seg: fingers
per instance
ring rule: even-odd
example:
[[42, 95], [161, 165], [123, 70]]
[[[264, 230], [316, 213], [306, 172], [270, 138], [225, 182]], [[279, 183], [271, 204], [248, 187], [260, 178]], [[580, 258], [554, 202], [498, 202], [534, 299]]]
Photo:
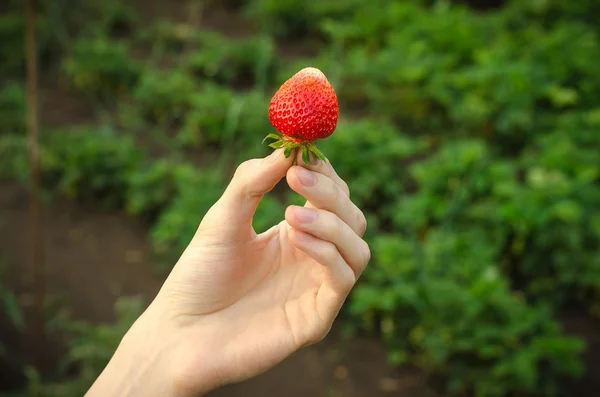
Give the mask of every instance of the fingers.
[[346, 196], [349, 196], [350, 194], [349, 188], [346, 182], [341, 178], [338, 175], [329, 161], [329, 160], [324, 161], [318, 160], [311, 152], [311, 162], [307, 164], [303, 162], [301, 153], [299, 151], [297, 160], [299, 164], [303, 164], [304, 167], [315, 172], [320, 173], [328, 177], [333, 180], [336, 185], [344, 192]]
[[214, 221], [232, 230], [239, 230], [241, 226], [252, 225], [252, 219], [260, 201], [265, 194], [274, 188], [277, 183], [285, 176], [293, 161], [292, 157], [285, 158], [282, 150], [277, 150], [265, 158], [248, 160], [238, 167], [230, 183], [220, 199], [211, 210], [211, 214], [207, 214], [207, 222]]
[[294, 246], [312, 258], [317, 262], [324, 266], [325, 278], [324, 283], [334, 291], [336, 295], [345, 296], [350, 292], [356, 281], [356, 277], [350, 266], [345, 262], [337, 248], [333, 243], [318, 238], [312, 235], [293, 228], [289, 230], [289, 239]]
[[286, 220], [291, 227], [295, 229], [311, 235], [317, 238], [334, 244], [344, 260], [349, 265], [353, 271], [356, 280], [361, 275], [370, 259], [370, 251], [367, 243], [363, 240], [345, 223], [336, 215], [328, 211], [295, 206], [290, 206], [286, 211]]
[[345, 223], [349, 226], [361, 237], [366, 231], [366, 218], [360, 209], [351, 201], [349, 197], [341, 187], [330, 178], [323, 174], [309, 170], [300, 166], [293, 166], [287, 172], [287, 180], [290, 187], [295, 191], [306, 198], [313, 207], [329, 211], [335, 214]]
[[[289, 238], [291, 243], [297, 248], [323, 266], [324, 277], [323, 284], [316, 293], [316, 309], [321, 319], [330, 327], [333, 320], [337, 315], [346, 298], [356, 282], [357, 278], [355, 271], [343, 258], [338, 248], [334, 243], [318, 238], [313, 235], [292, 227], [289, 231]], [[319, 335], [317, 341], [328, 332], [328, 329]], [[359, 266], [364, 269], [365, 263]]]

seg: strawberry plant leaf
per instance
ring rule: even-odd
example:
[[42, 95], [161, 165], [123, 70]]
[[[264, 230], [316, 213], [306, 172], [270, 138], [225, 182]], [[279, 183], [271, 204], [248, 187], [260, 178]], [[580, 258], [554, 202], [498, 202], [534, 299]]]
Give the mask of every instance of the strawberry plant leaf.
[[269, 144], [269, 148], [270, 147], [274, 149], [278, 149], [284, 146], [284, 142], [280, 140], [275, 142]]

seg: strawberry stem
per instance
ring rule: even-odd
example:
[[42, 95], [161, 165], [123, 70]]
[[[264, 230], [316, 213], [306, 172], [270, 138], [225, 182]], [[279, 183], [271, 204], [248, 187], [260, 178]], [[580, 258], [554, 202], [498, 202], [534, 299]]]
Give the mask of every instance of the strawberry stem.
[[326, 161], [326, 159], [322, 152], [314, 142], [304, 141], [298, 141], [288, 137], [279, 135], [274, 133], [270, 133], [264, 138], [263, 143], [268, 139], [274, 139], [274, 142], [270, 143], [268, 146], [274, 149], [284, 148], [284, 155], [287, 159], [294, 153], [294, 160], [293, 164], [296, 165], [297, 150], [301, 150], [303, 162], [307, 165], [310, 161], [310, 155], [311, 151], [319, 160]]

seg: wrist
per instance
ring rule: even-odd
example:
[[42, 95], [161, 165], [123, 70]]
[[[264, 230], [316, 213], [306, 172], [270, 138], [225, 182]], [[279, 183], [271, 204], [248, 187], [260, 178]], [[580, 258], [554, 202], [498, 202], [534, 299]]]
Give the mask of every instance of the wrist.
[[178, 353], [182, 348], [179, 344], [180, 338], [176, 329], [169, 322], [160, 305], [154, 302], [136, 321], [124, 336], [109, 363], [86, 395], [86, 397], [150, 397], [154, 396], [177, 397], [196, 397], [211, 390], [206, 382], [196, 382], [198, 387], [192, 388], [181, 382], [179, 363], [177, 359]]

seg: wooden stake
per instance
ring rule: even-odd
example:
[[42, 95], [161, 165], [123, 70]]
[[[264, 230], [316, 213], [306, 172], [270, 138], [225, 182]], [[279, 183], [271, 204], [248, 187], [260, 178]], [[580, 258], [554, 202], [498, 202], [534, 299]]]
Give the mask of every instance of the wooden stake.
[[44, 254], [43, 217], [41, 197], [41, 173], [39, 147], [38, 114], [38, 95], [37, 91], [38, 81], [36, 31], [36, 7], [35, 0], [26, 0], [26, 37], [25, 44], [27, 84], [27, 112], [28, 144], [30, 175], [30, 202], [31, 266], [33, 282], [35, 309], [33, 316], [32, 331], [34, 358], [38, 368], [43, 367], [44, 329], [45, 277]]

